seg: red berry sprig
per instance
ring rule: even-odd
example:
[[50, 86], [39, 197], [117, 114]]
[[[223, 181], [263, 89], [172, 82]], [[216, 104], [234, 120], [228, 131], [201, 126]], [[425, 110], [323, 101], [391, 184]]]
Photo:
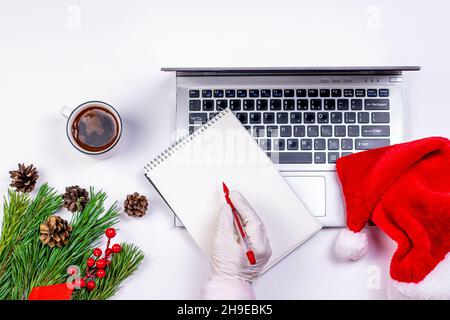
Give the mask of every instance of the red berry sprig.
[[104, 252], [104, 256], [102, 257], [103, 251], [99, 248], [95, 248], [92, 253], [94, 257], [88, 258], [86, 262], [86, 273], [84, 277], [79, 279], [79, 286], [82, 288], [86, 287], [90, 291], [94, 290], [96, 286], [95, 278], [100, 279], [105, 277], [107, 272], [106, 271], [107, 267], [110, 265], [113, 255], [121, 252], [122, 248], [121, 248], [120, 244], [115, 244], [110, 247], [111, 239], [116, 236], [116, 230], [113, 228], [109, 228], [105, 230], [105, 234], [108, 239], [106, 248]]

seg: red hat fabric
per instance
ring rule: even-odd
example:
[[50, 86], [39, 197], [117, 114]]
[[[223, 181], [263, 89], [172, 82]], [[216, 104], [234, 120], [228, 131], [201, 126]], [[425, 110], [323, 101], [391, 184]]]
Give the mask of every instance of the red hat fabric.
[[348, 228], [355, 232], [361, 231], [370, 220], [397, 242], [398, 246], [392, 258], [390, 272], [392, 278], [397, 281], [419, 283], [441, 261], [450, 250], [450, 140], [443, 138], [433, 137], [354, 154], [338, 159], [336, 166], [346, 203], [347, 219]]

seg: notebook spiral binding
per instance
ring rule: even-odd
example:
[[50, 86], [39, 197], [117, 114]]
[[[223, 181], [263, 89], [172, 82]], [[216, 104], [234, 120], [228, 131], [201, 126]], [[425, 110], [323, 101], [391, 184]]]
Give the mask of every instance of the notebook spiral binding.
[[152, 160], [144, 166], [146, 172], [154, 169], [163, 162], [171, 156], [185, 145], [194, 139], [203, 132], [225, 115], [231, 111], [228, 108], [221, 111], [207, 122], [201, 126], [191, 134], [187, 134], [177, 140], [173, 143], [166, 149], [158, 155]]

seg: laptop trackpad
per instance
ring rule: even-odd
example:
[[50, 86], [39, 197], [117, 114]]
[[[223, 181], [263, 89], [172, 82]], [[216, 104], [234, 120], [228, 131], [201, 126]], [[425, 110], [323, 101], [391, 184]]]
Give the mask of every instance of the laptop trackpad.
[[284, 176], [287, 182], [298, 196], [315, 216], [320, 217], [326, 215], [326, 180], [324, 176]]

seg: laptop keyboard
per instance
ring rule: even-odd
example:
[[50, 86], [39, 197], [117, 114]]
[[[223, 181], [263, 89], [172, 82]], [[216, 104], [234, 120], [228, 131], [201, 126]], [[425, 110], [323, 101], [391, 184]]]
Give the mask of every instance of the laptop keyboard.
[[265, 152], [279, 163], [292, 164], [299, 163], [334, 164], [338, 158], [360, 150], [366, 150], [390, 145], [390, 110], [389, 89], [385, 88], [362, 89], [358, 88], [282, 89], [250, 89], [189, 89], [189, 128], [190, 134], [224, 108], [229, 108], [253, 136]]

